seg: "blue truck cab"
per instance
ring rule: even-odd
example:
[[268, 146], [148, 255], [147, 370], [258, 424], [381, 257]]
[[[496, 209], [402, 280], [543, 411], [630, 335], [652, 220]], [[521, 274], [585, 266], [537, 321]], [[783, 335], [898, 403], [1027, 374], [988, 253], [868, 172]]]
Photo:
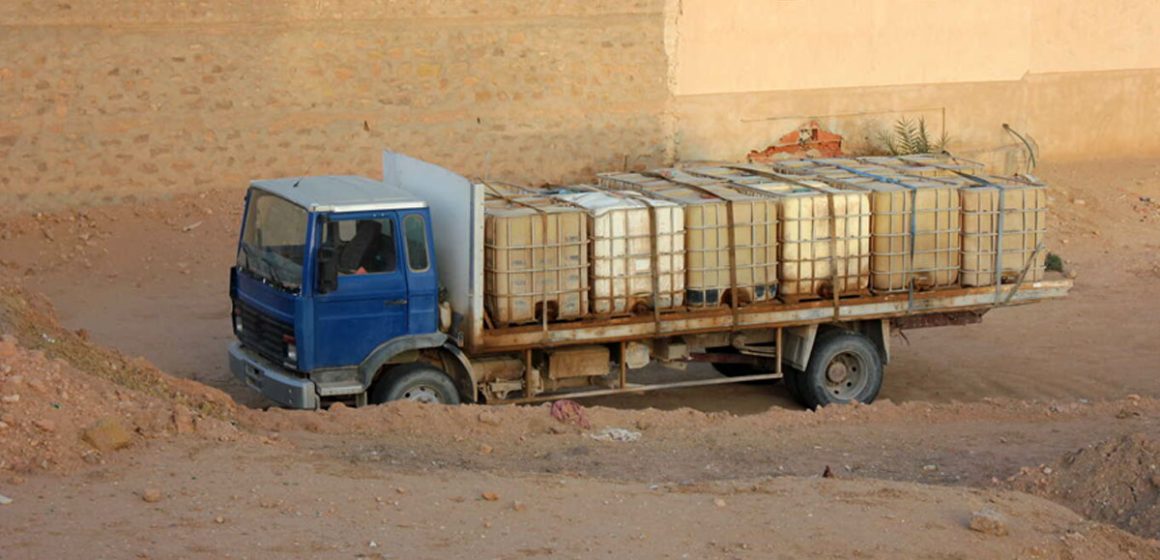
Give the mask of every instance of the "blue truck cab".
[[[456, 355], [457, 350], [440, 329], [440, 293], [428, 205], [401, 188], [358, 176], [322, 176], [253, 181], [248, 190], [236, 261], [229, 274], [233, 330], [237, 339], [229, 349], [231, 371], [242, 381], [276, 403], [293, 408], [318, 408], [324, 400], [349, 398], [357, 402], [403, 398], [457, 403], [459, 394], [453, 380], [420, 360], [422, 352]], [[371, 389], [389, 363], [416, 363], [399, 374], [409, 382]]]

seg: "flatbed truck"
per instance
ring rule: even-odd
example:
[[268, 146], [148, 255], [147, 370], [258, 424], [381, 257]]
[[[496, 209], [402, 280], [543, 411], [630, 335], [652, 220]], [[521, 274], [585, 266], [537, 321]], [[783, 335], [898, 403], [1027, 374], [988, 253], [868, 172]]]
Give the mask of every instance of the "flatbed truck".
[[[577, 320], [510, 326], [491, 326], [484, 310], [484, 187], [446, 169], [400, 154], [385, 152], [382, 180], [345, 176], [303, 177], [253, 181], [248, 191], [235, 266], [229, 271], [233, 327], [237, 340], [229, 346], [230, 368], [242, 382], [283, 407], [315, 410], [337, 401], [359, 406], [403, 399], [436, 403], [523, 403], [731, 383], [783, 379], [792, 395], [805, 407], [874, 400], [881, 388], [885, 367], [891, 360], [891, 334], [893, 330], [976, 323], [991, 309], [1063, 298], [1073, 285], [1070, 279], [1058, 278], [981, 287], [853, 296], [792, 303], [772, 301], [704, 309], [685, 308], [620, 317], [593, 317]], [[692, 362], [711, 362], [722, 377], [650, 384], [634, 383], [634, 371], [654, 363], [680, 370]]]

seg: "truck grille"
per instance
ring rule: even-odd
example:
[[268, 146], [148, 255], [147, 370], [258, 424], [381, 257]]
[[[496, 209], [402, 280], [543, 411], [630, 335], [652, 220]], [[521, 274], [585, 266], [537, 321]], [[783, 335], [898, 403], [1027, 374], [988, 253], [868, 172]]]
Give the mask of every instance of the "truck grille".
[[235, 301], [235, 312], [241, 317], [242, 329], [238, 336], [243, 344], [275, 363], [280, 364], [285, 360], [285, 347], [284, 336], [294, 336], [294, 330], [292, 325], [276, 320], [262, 313], [256, 309], [240, 301]]

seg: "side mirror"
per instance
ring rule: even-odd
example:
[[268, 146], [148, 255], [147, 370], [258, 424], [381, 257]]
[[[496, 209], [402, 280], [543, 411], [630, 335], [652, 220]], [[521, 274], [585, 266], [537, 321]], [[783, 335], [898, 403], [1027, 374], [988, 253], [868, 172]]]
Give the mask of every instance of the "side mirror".
[[319, 276], [318, 285], [318, 293], [329, 293], [335, 291], [338, 286], [338, 264], [337, 253], [334, 247], [324, 246], [319, 249], [318, 258], [318, 272]]

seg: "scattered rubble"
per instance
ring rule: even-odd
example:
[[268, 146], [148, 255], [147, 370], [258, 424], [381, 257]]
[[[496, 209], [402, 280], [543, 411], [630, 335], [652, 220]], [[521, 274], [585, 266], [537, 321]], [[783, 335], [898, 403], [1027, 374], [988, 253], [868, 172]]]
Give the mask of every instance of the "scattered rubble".
[[1090, 518], [1113, 524], [1147, 538], [1160, 539], [1160, 439], [1153, 435], [1139, 433], [1108, 439], [1065, 455], [1054, 465], [1022, 469], [1011, 481], [1015, 488], [1057, 501]]

